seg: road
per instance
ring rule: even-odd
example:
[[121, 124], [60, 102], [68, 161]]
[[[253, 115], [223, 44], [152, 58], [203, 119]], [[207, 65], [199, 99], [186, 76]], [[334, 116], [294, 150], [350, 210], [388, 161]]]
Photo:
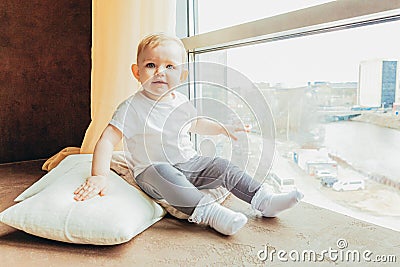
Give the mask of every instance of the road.
[[[305, 196], [303, 200], [308, 203], [368, 222], [398, 231], [400, 231], [400, 208], [397, 204], [400, 203], [400, 192], [397, 190], [370, 180], [366, 179], [366, 189], [361, 191], [336, 192], [330, 188], [323, 187], [318, 179], [307, 174], [288, 158], [286, 157], [287, 153], [284, 147], [282, 150], [282, 145], [279, 144], [272, 171], [280, 168], [285, 169], [286, 173], [290, 172], [295, 179], [297, 188], [303, 192]], [[361, 175], [353, 170], [340, 167], [338, 173], [340, 179], [350, 176], [354, 178], [366, 178]]]
[[400, 190], [379, 183], [368, 178], [368, 176], [383, 176], [400, 183], [400, 165], [397, 161], [400, 157], [400, 131], [360, 122], [345, 121], [324, 124], [324, 141], [322, 147], [326, 148], [331, 153], [343, 160], [347, 164], [339, 165], [338, 179], [351, 179], [360, 178], [365, 180], [367, 189], [359, 191], [339, 192], [320, 186], [320, 181], [308, 175], [295, 164], [286, 154], [299, 147], [295, 143], [285, 142], [277, 142], [277, 151], [273, 168], [280, 168], [291, 171], [297, 185], [305, 194], [304, 201], [323, 207], [363, 220], [379, 225], [400, 231]]

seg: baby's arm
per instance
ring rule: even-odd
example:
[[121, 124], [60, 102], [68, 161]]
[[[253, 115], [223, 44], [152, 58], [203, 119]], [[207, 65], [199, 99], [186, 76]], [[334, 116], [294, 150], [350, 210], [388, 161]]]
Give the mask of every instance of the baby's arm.
[[240, 128], [232, 126], [225, 126], [212, 120], [211, 120], [204, 118], [198, 118], [197, 120], [193, 121], [190, 130], [189, 128], [189, 132], [198, 134], [203, 135], [216, 135], [223, 134], [231, 138], [236, 141], [237, 137], [232, 133], [234, 132], [243, 131], [247, 132], [248, 130], [245, 128]]
[[77, 188], [74, 193], [75, 195], [74, 200], [81, 201], [92, 198], [98, 194], [103, 195], [106, 189], [107, 185], [107, 177], [110, 171], [110, 164], [113, 151], [115, 146], [119, 143], [122, 138], [122, 134], [120, 130], [109, 124], [105, 129], [102, 134], [95, 147], [93, 156], [92, 169], [92, 176], [87, 178], [86, 182]]

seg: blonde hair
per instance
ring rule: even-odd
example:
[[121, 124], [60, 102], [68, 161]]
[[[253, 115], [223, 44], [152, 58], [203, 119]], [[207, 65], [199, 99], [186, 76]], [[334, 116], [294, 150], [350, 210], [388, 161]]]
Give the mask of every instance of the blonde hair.
[[164, 43], [169, 42], [173, 42], [177, 44], [182, 51], [182, 62], [184, 63], [186, 60], [186, 50], [184, 46], [184, 45], [180, 39], [174, 36], [168, 35], [164, 33], [153, 33], [143, 38], [140, 42], [137, 49], [137, 64], [139, 61], [139, 57], [142, 52], [147, 48], [154, 48]]

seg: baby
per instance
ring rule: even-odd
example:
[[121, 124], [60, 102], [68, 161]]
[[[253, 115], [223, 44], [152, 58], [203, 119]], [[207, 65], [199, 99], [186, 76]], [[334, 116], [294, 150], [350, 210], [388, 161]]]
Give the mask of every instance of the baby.
[[264, 217], [273, 217], [282, 211], [292, 207], [300, 201], [303, 195], [296, 190], [288, 193], [278, 194], [274, 193], [229, 161], [224, 158], [199, 156], [192, 146], [189, 133], [212, 135], [223, 134], [235, 140], [234, 132], [212, 120], [196, 117], [196, 110], [186, 97], [174, 89], [186, 80], [188, 72], [184, 67], [186, 52], [183, 44], [178, 38], [162, 34], [153, 34], [146, 37], [140, 42], [137, 52], [137, 64], [132, 64], [132, 74], [142, 84], [142, 89], [119, 105], [110, 122], [103, 132], [94, 150], [92, 169], [92, 176], [74, 192], [76, 201], [84, 201], [97, 195], [104, 196], [107, 186], [107, 179], [110, 169], [110, 163], [114, 147], [123, 138], [128, 165], [133, 172], [137, 184], [150, 196], [156, 199], [164, 199], [177, 209], [188, 215], [190, 222], [205, 224], [225, 235], [233, 235], [246, 224], [247, 218], [244, 214], [233, 211], [217, 203], [198, 189], [224, 187], [238, 198], [250, 204], [253, 209], [260, 211]]

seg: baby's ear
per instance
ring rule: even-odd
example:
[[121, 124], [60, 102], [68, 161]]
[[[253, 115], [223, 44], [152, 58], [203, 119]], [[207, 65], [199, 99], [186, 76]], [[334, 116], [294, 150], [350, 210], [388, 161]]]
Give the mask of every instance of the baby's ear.
[[132, 64], [131, 69], [134, 76], [138, 81], [140, 81], [139, 68], [137, 64]]
[[182, 82], [186, 80], [188, 76], [188, 70], [184, 68], [183, 67], [180, 79], [181, 83]]

